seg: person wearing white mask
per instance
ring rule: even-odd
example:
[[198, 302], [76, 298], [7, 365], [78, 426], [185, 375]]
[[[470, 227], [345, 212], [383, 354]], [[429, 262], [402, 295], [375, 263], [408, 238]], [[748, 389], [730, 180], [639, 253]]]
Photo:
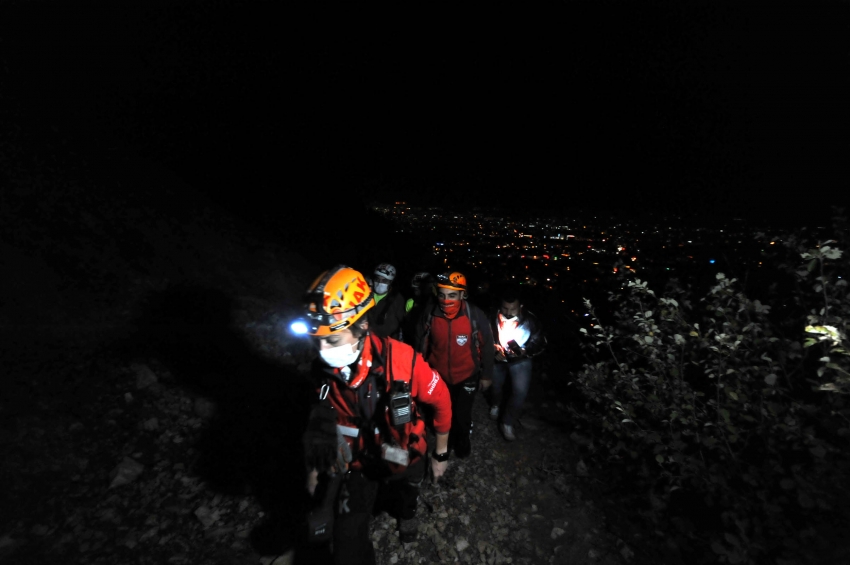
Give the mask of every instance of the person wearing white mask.
[[[490, 389], [490, 418], [497, 421], [501, 417], [500, 430], [507, 441], [514, 441], [516, 437], [514, 428], [530, 387], [532, 374], [532, 358], [542, 353], [546, 346], [547, 341], [537, 317], [531, 312], [523, 307], [516, 288], [508, 285], [500, 293], [499, 307], [490, 315], [495, 344], [495, 360], [492, 385]], [[502, 392], [508, 377], [510, 377], [510, 397], [503, 403]]]
[[[310, 335], [319, 354], [312, 366], [313, 383], [318, 393], [303, 438], [308, 493], [313, 495], [335, 480], [339, 490], [331, 504], [333, 518], [330, 549], [335, 564], [375, 564], [375, 554], [369, 531], [369, 522], [377, 511], [385, 510], [397, 518], [400, 540], [413, 542], [418, 532], [418, 521], [415, 516], [420, 485], [428, 468], [435, 483], [444, 475], [448, 464], [448, 434], [451, 423], [451, 403], [448, 389], [439, 374], [409, 345], [371, 333], [367, 314], [375, 307], [374, 294], [361, 273], [347, 266], [339, 265], [321, 274], [307, 290], [305, 319], [300, 320], [303, 331]], [[420, 409], [426, 405], [431, 409], [435, 446], [429, 456], [425, 421]], [[320, 533], [328, 535], [323, 521]]]
[[402, 294], [393, 289], [393, 282], [396, 277], [396, 268], [388, 263], [381, 263], [375, 269], [373, 275], [373, 287], [376, 305], [368, 314], [371, 331], [376, 334], [383, 337], [389, 337], [402, 340], [402, 325], [405, 315], [405, 300]]

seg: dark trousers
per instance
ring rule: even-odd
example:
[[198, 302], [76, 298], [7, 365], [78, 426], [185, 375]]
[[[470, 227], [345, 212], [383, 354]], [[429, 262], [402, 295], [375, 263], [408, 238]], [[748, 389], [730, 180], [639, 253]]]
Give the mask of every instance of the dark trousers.
[[333, 536], [333, 564], [338, 565], [372, 565], [377, 561], [369, 534], [369, 528], [371, 517], [382, 510], [399, 519], [409, 519], [415, 516], [420, 486], [426, 470], [426, 458], [422, 457], [419, 461], [408, 467], [405, 473], [383, 477], [377, 477], [367, 472], [353, 471], [348, 474], [340, 489], [337, 502]]
[[454, 450], [454, 455], [459, 458], [466, 458], [471, 452], [471, 445], [470, 438], [472, 426], [472, 412], [473, 404], [478, 385], [478, 377], [472, 377], [457, 384], [447, 384], [449, 389], [452, 407], [452, 420], [448, 443], [450, 450]]
[[502, 413], [501, 422], [507, 425], [513, 425], [518, 418], [530, 388], [532, 373], [532, 359], [527, 359], [511, 362], [495, 362], [492, 385], [490, 389], [490, 395], [491, 405], [501, 406], [503, 398], [503, 388], [506, 383], [507, 377], [510, 376], [510, 384], [511, 394]]

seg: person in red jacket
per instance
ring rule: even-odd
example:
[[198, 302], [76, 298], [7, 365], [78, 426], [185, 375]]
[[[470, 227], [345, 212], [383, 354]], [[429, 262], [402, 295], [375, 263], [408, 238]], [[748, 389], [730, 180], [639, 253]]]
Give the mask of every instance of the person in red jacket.
[[494, 362], [494, 343], [492, 331], [486, 315], [482, 310], [467, 300], [467, 286], [465, 276], [458, 271], [437, 275], [437, 303], [425, 310], [418, 321], [415, 342], [417, 351], [421, 352], [431, 367], [438, 371], [446, 382], [451, 396], [452, 412], [452, 421], [449, 439], [449, 447], [459, 459], [467, 457], [471, 453], [472, 410], [475, 394], [478, 389], [486, 390], [492, 382]]
[[332, 547], [334, 563], [375, 563], [375, 554], [368, 532], [376, 501], [384, 501], [390, 514], [398, 518], [401, 541], [414, 541], [418, 528], [415, 512], [421, 483], [429, 463], [425, 425], [419, 407], [426, 405], [432, 409], [436, 444], [430, 458], [430, 469], [435, 483], [445, 472], [449, 455], [447, 443], [451, 420], [451, 404], [448, 390], [440, 375], [408, 345], [394, 339], [377, 336], [370, 331], [367, 313], [375, 304], [373, 293], [362, 273], [341, 264], [321, 274], [308, 289], [306, 303], [306, 325], [320, 356], [313, 363], [312, 374], [318, 395], [304, 437], [308, 492], [313, 496], [323, 476], [343, 476], [334, 508]]

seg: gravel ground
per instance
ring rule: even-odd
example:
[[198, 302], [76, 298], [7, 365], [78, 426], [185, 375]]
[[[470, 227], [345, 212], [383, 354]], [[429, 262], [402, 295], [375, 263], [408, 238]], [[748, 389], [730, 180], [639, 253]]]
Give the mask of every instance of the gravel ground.
[[[0, 405], [0, 561], [11, 563], [149, 564], [289, 563], [307, 502], [298, 454], [310, 391], [303, 373], [308, 357], [303, 345], [289, 340], [281, 327], [317, 270], [298, 250], [270, 241], [262, 233], [193, 197], [177, 178], [81, 122], [52, 123], [42, 114], [19, 114], [1, 142], [10, 185], [0, 193], [0, 294], [0, 372], [3, 388]], [[415, 543], [400, 545], [392, 518], [376, 515], [372, 531], [380, 563], [565, 563], [639, 561], [642, 555], [633, 541], [612, 535], [567, 433], [566, 414], [539, 389], [527, 415], [550, 414], [548, 420], [526, 418], [517, 442], [505, 443], [490, 420], [482, 398], [476, 400], [473, 455], [465, 461], [453, 460], [442, 484], [424, 488], [420, 510], [421, 534]]]
[[[0, 555], [18, 564], [64, 561], [79, 563], [291, 563], [289, 547], [298, 541], [300, 511], [304, 503], [298, 469], [293, 469], [302, 419], [295, 400], [303, 391], [304, 353], [277, 340], [276, 317], [254, 318], [252, 313], [269, 312], [271, 306], [255, 299], [234, 313], [239, 325], [206, 332], [202, 338], [184, 333], [173, 318], [158, 342], [142, 331], [100, 350], [78, 351], [71, 367], [59, 356], [40, 369], [51, 373], [52, 391], [44, 389], [46, 375], [34, 373], [29, 381], [43, 392], [27, 411], [5, 407], [1, 440], [5, 455], [0, 466], [4, 490], [0, 541]], [[473, 454], [465, 460], [452, 460], [442, 483], [424, 487], [420, 503], [420, 538], [414, 543], [400, 544], [394, 519], [384, 514], [375, 517], [371, 533], [381, 563], [616, 563], [632, 557], [632, 549], [607, 531], [602, 513], [583, 493], [584, 478], [575, 473], [577, 461], [564, 427], [527, 417], [514, 443], [505, 442], [490, 418], [483, 397], [477, 397], [474, 414]], [[198, 310], [212, 308], [212, 298]]]

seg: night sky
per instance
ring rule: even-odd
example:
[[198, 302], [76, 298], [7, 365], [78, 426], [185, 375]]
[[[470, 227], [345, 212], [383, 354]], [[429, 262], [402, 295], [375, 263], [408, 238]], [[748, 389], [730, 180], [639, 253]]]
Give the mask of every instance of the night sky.
[[116, 139], [178, 173], [194, 191], [245, 215], [302, 218], [337, 230], [355, 224], [358, 209], [369, 202], [398, 200], [462, 209], [477, 205], [560, 212], [611, 210], [631, 217], [654, 211], [718, 218], [739, 217], [815, 222], [841, 201], [848, 183], [850, 72], [850, 9], [847, 2], [814, 3], [675, 2], [566, 2], [545, 10], [509, 6], [463, 11], [458, 8], [343, 12], [326, 7], [309, 14], [282, 9], [279, 2], [156, 2], [126, 8], [91, 2], [82, 7], [40, 2], [5, 2], [2, 27], [4, 83], [23, 115], [73, 132], [85, 125], [90, 139]]

